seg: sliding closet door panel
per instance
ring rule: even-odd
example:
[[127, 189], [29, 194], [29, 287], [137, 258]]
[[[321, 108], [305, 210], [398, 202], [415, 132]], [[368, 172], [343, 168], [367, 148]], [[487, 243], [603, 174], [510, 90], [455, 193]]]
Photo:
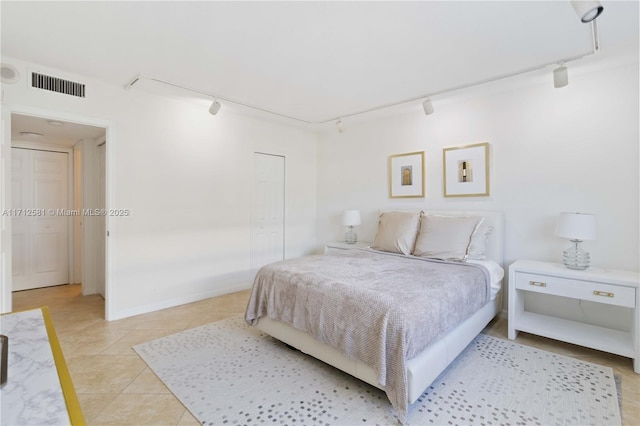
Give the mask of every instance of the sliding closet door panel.
[[13, 290], [21, 290], [69, 283], [69, 264], [68, 229], [70, 217], [65, 212], [69, 211], [68, 180], [68, 154], [63, 153], [12, 148], [12, 171], [14, 184], [12, 197], [13, 208], [18, 211], [13, 218]]
[[282, 156], [254, 153], [254, 177], [252, 211], [251, 269], [255, 273], [261, 266], [284, 259], [284, 216], [285, 158]]

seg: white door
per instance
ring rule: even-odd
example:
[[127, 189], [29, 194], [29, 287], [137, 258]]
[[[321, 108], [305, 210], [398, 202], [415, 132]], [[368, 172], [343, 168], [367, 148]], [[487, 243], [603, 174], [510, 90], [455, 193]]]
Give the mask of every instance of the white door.
[[251, 268], [253, 273], [266, 264], [279, 261], [284, 259], [284, 210], [285, 158], [281, 156], [258, 153], [254, 153], [254, 178], [252, 208], [251, 243]]
[[[98, 233], [96, 241], [97, 246], [96, 285], [96, 290], [104, 299], [105, 295], [105, 269], [106, 219], [105, 214], [98, 217], [99, 222], [98, 229]], [[106, 172], [106, 143], [102, 143], [97, 147], [98, 155], [98, 203], [97, 207], [102, 210], [106, 209], [106, 182], [105, 178]]]
[[12, 273], [13, 277], [12, 290], [14, 291], [69, 283], [68, 223], [70, 218], [62, 212], [69, 210], [68, 195], [68, 154], [65, 153], [12, 148]]

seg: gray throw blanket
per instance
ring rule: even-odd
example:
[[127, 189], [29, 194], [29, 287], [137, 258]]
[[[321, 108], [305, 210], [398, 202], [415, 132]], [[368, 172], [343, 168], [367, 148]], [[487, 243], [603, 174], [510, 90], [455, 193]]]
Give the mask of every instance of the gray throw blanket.
[[307, 333], [324, 343], [338, 349], [349, 358], [358, 360], [372, 367], [378, 375], [378, 381], [394, 407], [396, 416], [403, 422], [408, 409], [406, 362], [424, 350], [429, 344], [466, 319], [490, 300], [490, 279], [488, 271], [480, 265], [393, 255], [363, 250], [350, 250], [340, 255], [316, 255], [279, 262], [264, 266], [256, 276], [245, 316], [247, 322], [253, 326], [262, 315], [279, 320]]

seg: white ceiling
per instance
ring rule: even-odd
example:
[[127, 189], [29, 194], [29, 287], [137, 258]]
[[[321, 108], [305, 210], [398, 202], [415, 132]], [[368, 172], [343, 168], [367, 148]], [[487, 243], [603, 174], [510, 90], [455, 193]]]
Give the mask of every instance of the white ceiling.
[[[518, 72], [591, 52], [590, 25], [579, 22], [569, 1], [502, 1], [272, 2], [152, 1], [130, 2], [15, 2], [1, 1], [2, 54], [124, 86], [139, 73], [306, 121], [320, 122]], [[605, 9], [598, 22], [602, 50], [591, 62], [609, 57], [638, 56], [638, 2], [602, 1]], [[132, 90], [156, 90], [137, 83]]]
[[[44, 118], [18, 114], [13, 113], [11, 117], [11, 125], [12, 141], [33, 142], [37, 143], [67, 147], [71, 147], [81, 140], [92, 141], [106, 134], [104, 128]], [[22, 132], [28, 132], [42, 135], [43, 136], [29, 135], [23, 135]]]

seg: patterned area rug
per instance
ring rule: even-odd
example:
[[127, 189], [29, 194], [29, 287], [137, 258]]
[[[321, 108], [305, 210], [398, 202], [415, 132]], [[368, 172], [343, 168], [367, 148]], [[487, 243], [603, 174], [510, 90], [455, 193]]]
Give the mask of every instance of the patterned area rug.
[[[240, 317], [209, 324], [133, 347], [156, 374], [201, 423], [206, 425], [263, 423], [352, 425], [359, 424], [397, 424], [391, 405], [383, 392], [249, 327]], [[621, 423], [613, 372], [610, 368], [577, 360], [480, 334], [410, 408], [406, 421], [412, 425], [443, 424], [616, 425]]]

